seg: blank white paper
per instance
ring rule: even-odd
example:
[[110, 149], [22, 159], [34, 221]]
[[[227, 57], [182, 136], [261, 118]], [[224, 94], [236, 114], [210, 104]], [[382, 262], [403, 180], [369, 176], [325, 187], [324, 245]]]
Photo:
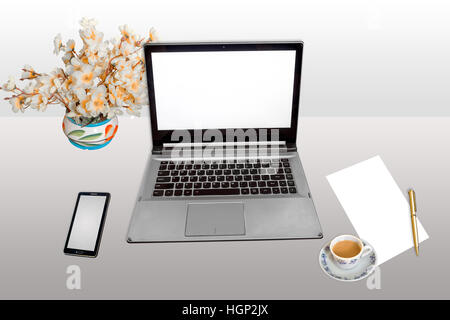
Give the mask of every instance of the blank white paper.
[[[329, 182], [359, 237], [368, 241], [376, 251], [379, 265], [405, 251], [414, 247], [409, 202], [406, 198], [408, 193], [401, 191], [380, 157], [377, 156], [327, 176]], [[419, 221], [417, 219], [419, 242], [428, 239], [428, 235]], [[418, 209], [417, 215], [422, 214]]]

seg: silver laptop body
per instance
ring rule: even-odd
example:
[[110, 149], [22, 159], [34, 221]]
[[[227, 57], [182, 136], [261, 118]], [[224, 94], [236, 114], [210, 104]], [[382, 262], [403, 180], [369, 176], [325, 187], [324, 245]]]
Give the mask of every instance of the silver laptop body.
[[153, 146], [147, 164], [128, 229], [127, 241], [131, 243], [152, 242], [299, 239], [323, 238], [322, 231], [296, 146], [303, 42], [248, 42], [242, 43], [154, 43], [144, 46], [147, 75]]

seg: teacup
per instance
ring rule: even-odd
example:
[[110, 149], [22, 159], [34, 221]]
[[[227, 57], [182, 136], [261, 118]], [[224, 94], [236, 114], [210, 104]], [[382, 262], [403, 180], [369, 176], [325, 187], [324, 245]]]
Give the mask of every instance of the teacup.
[[361, 239], [351, 235], [342, 235], [333, 239], [330, 244], [330, 250], [335, 260], [340, 268], [345, 269], [351, 269], [355, 267], [358, 263], [360, 259], [368, 255], [373, 252], [373, 248], [368, 245], [364, 245]]

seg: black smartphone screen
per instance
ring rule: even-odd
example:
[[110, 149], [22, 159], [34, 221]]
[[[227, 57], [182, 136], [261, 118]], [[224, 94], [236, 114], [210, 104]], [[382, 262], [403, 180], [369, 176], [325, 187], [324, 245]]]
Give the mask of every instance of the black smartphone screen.
[[73, 216], [67, 238], [64, 250], [64, 253], [68, 254], [94, 257], [97, 256], [100, 243], [102, 232], [110, 197], [110, 193], [88, 192], [80, 192], [78, 195]]

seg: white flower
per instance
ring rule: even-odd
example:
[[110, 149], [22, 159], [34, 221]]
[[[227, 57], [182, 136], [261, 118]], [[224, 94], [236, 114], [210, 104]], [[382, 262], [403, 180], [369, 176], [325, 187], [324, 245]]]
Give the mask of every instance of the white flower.
[[159, 41], [158, 40], [158, 35], [155, 28], [153, 27], [152, 27], [149, 32], [149, 38], [151, 42]]
[[69, 75], [73, 74], [75, 71], [79, 71], [82, 69], [82, 65], [78, 58], [74, 57], [70, 60], [70, 65], [69, 63], [66, 67], [66, 73]]
[[94, 82], [94, 71], [91, 65], [85, 64], [81, 66], [81, 70], [77, 71], [72, 74], [74, 80], [77, 87], [85, 88], [89, 88], [93, 86]]
[[79, 30], [80, 37], [81, 37], [85, 44], [91, 51], [95, 51], [96, 47], [103, 41], [103, 33], [99, 32], [93, 27], [83, 29]]
[[53, 44], [54, 42], [54, 54], [58, 55], [63, 47], [62, 42], [61, 34], [57, 34], [57, 35], [54, 39]]
[[134, 33], [132, 29], [128, 27], [128, 25], [124, 24], [126, 25], [119, 26], [119, 29], [122, 35], [122, 38], [126, 43], [130, 44], [134, 43], [135, 38], [133, 35]]
[[124, 101], [126, 97], [127, 94], [125, 89], [123, 88], [124, 87], [111, 85], [109, 88], [110, 90], [109, 95], [109, 99], [113, 105], [120, 107], [121, 107], [124, 105]]
[[106, 99], [106, 87], [103, 85], [96, 87], [94, 91], [91, 94], [91, 98], [89, 102], [86, 104], [87, 111], [88, 110], [92, 116], [96, 116], [100, 114], [101, 113], [106, 114], [108, 110], [107, 111], [108, 105]]
[[10, 75], [7, 82], [1, 86], [5, 90], [10, 91], [14, 90], [16, 86], [14, 77]]
[[38, 110], [39, 111], [45, 111], [47, 107], [48, 100], [46, 99], [48, 98], [41, 94], [37, 94], [33, 96], [32, 95], [30, 106], [33, 108]]
[[93, 18], [89, 19], [85, 17], [83, 17], [79, 22], [82, 27], [85, 28], [89, 28], [94, 27], [98, 24], [97, 20]]
[[23, 72], [21, 76], [22, 79], [32, 79], [37, 77], [37, 75], [33, 68], [29, 65], [24, 65], [23, 69]]
[[17, 96], [19, 97], [15, 97], [9, 100], [9, 102], [12, 106], [12, 111], [16, 113], [20, 110], [20, 111], [24, 112], [23, 105], [24, 107], [24, 100], [25, 100], [24, 96]]

